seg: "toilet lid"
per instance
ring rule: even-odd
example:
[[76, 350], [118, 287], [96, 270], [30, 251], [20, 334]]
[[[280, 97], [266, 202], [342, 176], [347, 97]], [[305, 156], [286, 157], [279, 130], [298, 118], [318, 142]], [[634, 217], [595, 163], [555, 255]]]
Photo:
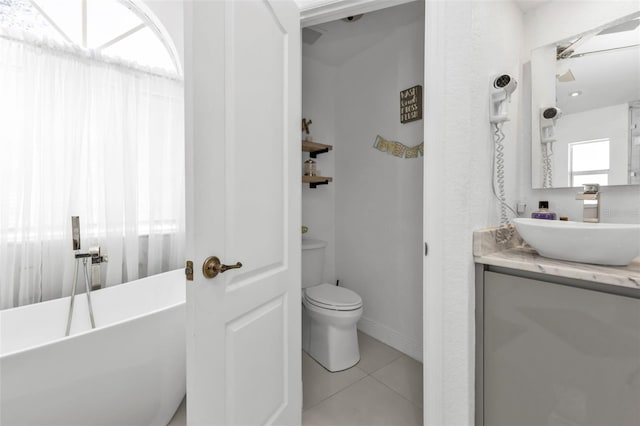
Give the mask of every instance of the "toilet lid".
[[346, 288], [324, 283], [316, 286], [310, 287], [305, 290], [305, 298], [311, 303], [318, 306], [336, 310], [351, 310], [359, 308], [362, 304], [362, 299], [358, 294]]

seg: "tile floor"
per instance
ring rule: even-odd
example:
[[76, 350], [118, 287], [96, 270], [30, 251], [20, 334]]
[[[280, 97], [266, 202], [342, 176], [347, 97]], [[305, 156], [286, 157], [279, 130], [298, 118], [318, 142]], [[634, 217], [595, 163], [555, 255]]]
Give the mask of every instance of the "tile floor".
[[[422, 364], [381, 342], [363, 333], [358, 332], [361, 359], [357, 365], [342, 372], [330, 373], [303, 351], [302, 356], [303, 396], [302, 425], [307, 426], [370, 426], [379, 425], [394, 426], [422, 424]], [[186, 426], [186, 397], [185, 399], [168, 426]]]
[[186, 420], [186, 397], [185, 397], [171, 420], [168, 425], [169, 426], [185, 426], [187, 425]]
[[422, 425], [422, 364], [381, 342], [359, 331], [359, 340], [361, 359], [357, 365], [343, 372], [331, 373], [326, 370], [304, 352], [302, 362], [303, 384], [303, 402], [302, 425], [307, 426], [321, 425], [325, 426]]

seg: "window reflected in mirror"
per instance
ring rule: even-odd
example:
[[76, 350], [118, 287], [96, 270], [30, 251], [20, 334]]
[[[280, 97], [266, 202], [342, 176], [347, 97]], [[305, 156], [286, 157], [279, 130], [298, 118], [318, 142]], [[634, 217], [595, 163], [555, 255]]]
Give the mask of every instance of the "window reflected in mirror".
[[609, 152], [610, 146], [610, 139], [603, 139], [601, 140], [568, 143], [569, 154], [569, 175], [570, 177], [569, 186], [576, 187], [580, 187], [585, 184], [591, 184], [596, 183], [601, 186], [608, 185], [610, 162]]

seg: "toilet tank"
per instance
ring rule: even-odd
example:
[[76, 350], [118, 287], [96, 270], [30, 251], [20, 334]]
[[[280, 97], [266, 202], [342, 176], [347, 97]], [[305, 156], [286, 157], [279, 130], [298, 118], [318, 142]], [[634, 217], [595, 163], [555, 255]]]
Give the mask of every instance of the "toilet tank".
[[301, 249], [302, 247], [302, 263], [301, 267], [302, 271], [302, 288], [306, 288], [312, 286], [323, 283], [323, 275], [325, 256], [325, 249], [327, 245], [327, 242], [315, 239], [302, 239]]

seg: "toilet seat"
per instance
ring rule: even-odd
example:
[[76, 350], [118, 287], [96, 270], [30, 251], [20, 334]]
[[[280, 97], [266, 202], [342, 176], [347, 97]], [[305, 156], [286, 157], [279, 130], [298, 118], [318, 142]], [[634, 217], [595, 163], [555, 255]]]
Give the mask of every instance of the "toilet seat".
[[317, 307], [337, 311], [352, 311], [362, 308], [362, 299], [357, 293], [345, 288], [325, 283], [305, 289], [304, 294], [305, 301]]

